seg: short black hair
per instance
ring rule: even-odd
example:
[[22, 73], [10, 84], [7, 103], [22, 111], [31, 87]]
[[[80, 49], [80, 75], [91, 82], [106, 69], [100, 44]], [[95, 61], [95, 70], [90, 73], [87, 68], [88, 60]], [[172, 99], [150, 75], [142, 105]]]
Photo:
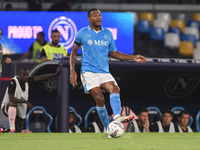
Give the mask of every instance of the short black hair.
[[55, 29], [51, 31], [51, 35], [53, 33], [58, 33], [60, 32], [56, 29]]
[[185, 110], [183, 110], [179, 113], [179, 117], [182, 117], [183, 113], [184, 114], [190, 115], [189, 111]]
[[139, 107], [138, 114], [139, 115], [143, 112], [147, 112], [148, 114], [148, 111], [146, 107], [141, 107], [140, 109]]
[[37, 34], [40, 34], [43, 38], [45, 36], [44, 32], [40, 32]]
[[88, 15], [89, 18], [91, 12], [99, 9], [93, 8], [89, 10], [87, 15]]
[[162, 114], [165, 115], [163, 114], [168, 113], [172, 115], [173, 117], [173, 115], [172, 111], [168, 108], [164, 108], [166, 109], [163, 109]]

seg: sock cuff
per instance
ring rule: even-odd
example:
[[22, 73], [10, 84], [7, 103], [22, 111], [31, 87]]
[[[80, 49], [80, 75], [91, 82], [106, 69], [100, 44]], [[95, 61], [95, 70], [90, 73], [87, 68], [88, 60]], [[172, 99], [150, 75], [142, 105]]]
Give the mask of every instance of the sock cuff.
[[121, 95], [118, 93], [111, 93], [110, 95], [110, 99], [112, 97], [119, 97]]
[[102, 110], [106, 109], [105, 106], [106, 105], [102, 106], [96, 106], [97, 111], [98, 110]]

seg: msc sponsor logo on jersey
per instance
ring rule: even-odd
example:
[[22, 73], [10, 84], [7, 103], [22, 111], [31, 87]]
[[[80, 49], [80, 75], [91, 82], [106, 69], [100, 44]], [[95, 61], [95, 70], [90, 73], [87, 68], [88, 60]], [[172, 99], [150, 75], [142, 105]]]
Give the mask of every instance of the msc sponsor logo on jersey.
[[185, 96], [191, 93], [196, 89], [200, 82], [200, 76], [198, 74], [194, 74], [191, 73], [187, 74], [183, 74], [177, 75], [169, 79], [165, 84], [164, 90], [165, 90], [166, 95], [167, 95], [172, 98], [180, 98]]
[[104, 46], [108, 46], [108, 41], [100, 40], [94, 40], [94, 42], [92, 40], [88, 40], [88, 42], [87, 42], [90, 46], [94, 43], [94, 45]]
[[48, 32], [49, 41], [51, 41], [50, 35], [51, 37], [51, 31], [55, 29], [56, 29], [60, 32], [61, 38], [59, 44], [62, 46], [66, 47], [66, 49], [70, 49], [73, 45], [73, 41], [74, 42], [77, 31], [77, 28], [75, 24], [71, 19], [64, 16], [60, 16], [59, 18], [55, 18], [51, 23], [49, 27]]

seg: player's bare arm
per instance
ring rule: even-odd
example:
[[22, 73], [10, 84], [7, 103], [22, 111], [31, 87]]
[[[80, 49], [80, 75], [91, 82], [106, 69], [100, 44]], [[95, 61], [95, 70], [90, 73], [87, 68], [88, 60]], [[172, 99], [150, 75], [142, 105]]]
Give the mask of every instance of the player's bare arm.
[[71, 52], [70, 57], [70, 82], [73, 86], [77, 85], [77, 75], [75, 69], [75, 67], [76, 55], [79, 48], [79, 46], [74, 45]]
[[55, 73], [45, 74], [38, 76], [34, 76], [34, 81], [37, 81], [46, 79], [50, 78], [54, 76], [56, 76], [60, 73], [61, 69], [61, 68], [62, 67], [58, 66]]
[[144, 57], [140, 55], [129, 55], [122, 53], [118, 51], [113, 51], [115, 52], [111, 52], [110, 55], [111, 57], [121, 60], [133, 60], [139, 63], [144, 63], [147, 59]]
[[19, 103], [26, 103], [30, 110], [33, 108], [33, 105], [29, 102], [27, 100], [19, 99], [15, 97], [14, 96], [13, 94], [9, 94], [9, 98], [10, 102]]

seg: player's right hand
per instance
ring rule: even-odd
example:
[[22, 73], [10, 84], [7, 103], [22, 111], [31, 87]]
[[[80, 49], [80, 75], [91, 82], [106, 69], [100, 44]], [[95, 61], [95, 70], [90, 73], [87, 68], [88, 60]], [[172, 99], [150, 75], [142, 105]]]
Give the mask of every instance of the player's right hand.
[[77, 84], [77, 75], [75, 71], [74, 71], [70, 73], [70, 83], [74, 86], [78, 85]]

